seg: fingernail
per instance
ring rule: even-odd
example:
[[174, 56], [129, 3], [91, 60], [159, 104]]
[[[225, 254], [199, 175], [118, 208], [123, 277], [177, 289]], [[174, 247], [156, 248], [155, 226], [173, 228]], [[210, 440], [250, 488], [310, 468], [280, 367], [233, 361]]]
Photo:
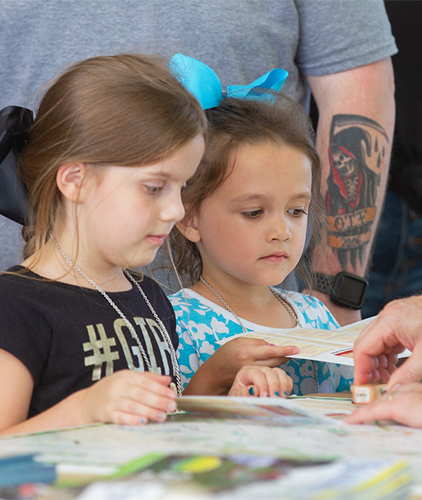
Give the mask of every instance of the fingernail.
[[177, 406], [175, 402], [169, 402], [168, 405], [168, 411], [172, 411], [172, 412], [176, 410]]
[[399, 383], [395, 384], [390, 390], [389, 388], [389, 392], [391, 392], [397, 390], [402, 387], [402, 384]]
[[255, 390], [254, 387], [250, 387], [248, 391], [250, 395], [254, 396], [253, 395], [255, 394]]
[[286, 399], [288, 397], [288, 393], [285, 391], [283, 391], [283, 394]]
[[146, 419], [142, 417], [142, 419], [141, 417], [139, 421], [141, 424], [145, 424], [146, 423]]
[[160, 413], [158, 415], [158, 419], [161, 420], [165, 420], [166, 416], [166, 414]]
[[294, 348], [292, 351], [293, 354], [298, 354], [299, 352], [299, 348]]
[[278, 391], [274, 391], [276, 392], [274, 393], [276, 397], [280, 397], [280, 395]]

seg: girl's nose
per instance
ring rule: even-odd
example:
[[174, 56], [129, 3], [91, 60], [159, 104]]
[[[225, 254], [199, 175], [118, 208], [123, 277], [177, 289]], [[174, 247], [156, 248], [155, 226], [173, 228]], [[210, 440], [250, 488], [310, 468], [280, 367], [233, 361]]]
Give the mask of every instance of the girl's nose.
[[284, 215], [280, 216], [274, 217], [272, 221], [270, 221], [270, 227], [268, 233], [269, 239], [270, 241], [275, 240], [286, 241], [291, 239], [291, 235], [290, 226]]
[[176, 222], [182, 220], [185, 214], [185, 210], [182, 201], [180, 191], [171, 195], [164, 203], [161, 213], [161, 218], [163, 221]]

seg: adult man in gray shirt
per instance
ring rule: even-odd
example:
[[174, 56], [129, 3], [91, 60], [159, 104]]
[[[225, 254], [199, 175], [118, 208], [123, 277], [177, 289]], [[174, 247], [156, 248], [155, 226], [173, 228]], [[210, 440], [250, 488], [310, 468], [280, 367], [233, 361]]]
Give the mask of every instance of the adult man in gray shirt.
[[[135, 51], [160, 53], [170, 57], [177, 51], [200, 59], [217, 72], [225, 88], [228, 84], [247, 84], [276, 66], [285, 68], [290, 74], [282, 90], [307, 108], [311, 89], [320, 112], [316, 143], [324, 165], [322, 190], [329, 218], [330, 232], [314, 255], [314, 270], [332, 277], [343, 270], [359, 276], [364, 275], [384, 196], [394, 119], [393, 75], [390, 58], [396, 49], [382, 0], [321, 0], [317, 1], [305, 0], [211, 0], [207, 2], [196, 0], [153, 1], [123, 0], [52, 0], [3, 0], [0, 12], [0, 77], [1, 81], [0, 108], [10, 105], [36, 106], [30, 100], [36, 90], [46, 83], [69, 63], [98, 54]], [[18, 225], [0, 218], [0, 270], [21, 261], [20, 253], [23, 246]], [[332, 301], [326, 288], [312, 292], [327, 304], [342, 325], [358, 320], [361, 312]], [[365, 183], [367, 168], [375, 180], [369, 187]]]

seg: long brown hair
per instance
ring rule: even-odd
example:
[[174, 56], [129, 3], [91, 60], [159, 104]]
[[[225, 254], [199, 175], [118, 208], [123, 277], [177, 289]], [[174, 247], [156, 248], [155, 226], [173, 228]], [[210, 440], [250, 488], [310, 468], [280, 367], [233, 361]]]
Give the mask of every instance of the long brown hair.
[[[319, 241], [325, 218], [320, 192], [321, 172], [321, 163], [314, 145], [315, 135], [308, 117], [302, 107], [280, 92], [273, 101], [245, 100], [230, 98], [224, 99], [220, 105], [207, 111], [209, 125], [208, 140], [205, 153], [195, 174], [189, 181], [182, 193], [187, 217], [197, 213], [204, 200], [211, 195], [230, 174], [232, 170], [229, 166], [232, 153], [242, 144], [254, 144], [267, 140], [298, 149], [310, 159], [312, 171], [312, 195], [309, 211], [308, 228], [312, 227], [309, 250]], [[170, 245], [175, 266], [184, 284], [189, 285], [196, 283], [202, 272], [202, 261], [197, 246], [182, 235], [175, 227], [170, 234]], [[296, 269], [298, 277], [311, 287], [313, 281], [310, 262], [310, 250], [301, 259]]]
[[28, 143], [20, 156], [20, 174], [28, 189], [30, 209], [30, 223], [24, 230], [26, 245], [24, 251], [25, 258], [41, 248], [46, 242], [61, 206], [61, 196], [56, 184], [56, 174], [59, 167], [65, 163], [80, 162], [95, 165], [135, 166], [159, 161], [199, 134], [205, 135], [207, 125], [204, 113], [197, 101], [170, 72], [167, 62], [156, 57], [131, 54], [94, 57], [74, 64], [58, 77], [45, 93], [40, 104], [35, 121], [30, 130]]

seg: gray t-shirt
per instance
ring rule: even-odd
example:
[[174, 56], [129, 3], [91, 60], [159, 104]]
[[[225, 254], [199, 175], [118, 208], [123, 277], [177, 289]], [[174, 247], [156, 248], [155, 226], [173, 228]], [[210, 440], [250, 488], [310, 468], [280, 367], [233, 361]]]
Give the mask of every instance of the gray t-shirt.
[[[33, 94], [71, 62], [100, 54], [123, 52], [142, 52], [157, 53], [170, 57], [178, 51], [199, 59], [211, 66], [221, 79], [224, 88], [229, 84], [247, 84], [276, 67], [285, 68], [290, 74], [282, 90], [307, 108], [310, 96], [303, 75], [324, 75], [343, 71], [379, 60], [395, 53], [396, 48], [382, 0], [207, 0], [141, 0], [2, 0], [0, 12], [0, 108], [10, 105], [25, 105], [35, 109]], [[19, 225], [0, 217], [0, 271], [20, 261], [22, 245]]]

